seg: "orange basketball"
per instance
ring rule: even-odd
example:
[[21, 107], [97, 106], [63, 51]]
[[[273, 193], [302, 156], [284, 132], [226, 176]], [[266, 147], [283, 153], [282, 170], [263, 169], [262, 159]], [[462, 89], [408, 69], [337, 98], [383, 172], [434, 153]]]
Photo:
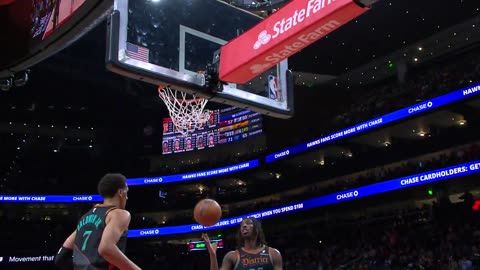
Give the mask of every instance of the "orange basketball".
[[222, 215], [222, 211], [220, 206], [215, 200], [209, 199], [203, 199], [197, 203], [194, 209], [194, 217], [195, 221], [204, 226], [211, 226], [216, 224], [220, 219]]

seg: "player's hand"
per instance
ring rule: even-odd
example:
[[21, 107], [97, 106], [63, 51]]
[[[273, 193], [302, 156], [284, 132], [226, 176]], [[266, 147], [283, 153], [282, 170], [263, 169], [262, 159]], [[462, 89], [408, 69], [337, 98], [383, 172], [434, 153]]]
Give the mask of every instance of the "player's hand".
[[217, 247], [217, 243], [212, 244], [207, 234], [202, 234], [202, 238], [205, 242], [207, 249], [210, 255], [212, 256], [216, 255]]

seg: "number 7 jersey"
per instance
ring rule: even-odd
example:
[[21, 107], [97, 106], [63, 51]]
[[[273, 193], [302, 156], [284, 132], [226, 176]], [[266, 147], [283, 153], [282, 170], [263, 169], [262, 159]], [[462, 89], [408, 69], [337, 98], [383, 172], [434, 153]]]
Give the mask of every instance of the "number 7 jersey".
[[[73, 256], [73, 263], [76, 270], [111, 270], [118, 269], [111, 265], [102, 257], [98, 254], [98, 248], [106, 225], [105, 221], [108, 213], [117, 208], [114, 206], [106, 206], [104, 207], [94, 207], [82, 216], [77, 226]], [[122, 236], [117, 244], [118, 248], [124, 253], [126, 248], [127, 232], [125, 232]]]

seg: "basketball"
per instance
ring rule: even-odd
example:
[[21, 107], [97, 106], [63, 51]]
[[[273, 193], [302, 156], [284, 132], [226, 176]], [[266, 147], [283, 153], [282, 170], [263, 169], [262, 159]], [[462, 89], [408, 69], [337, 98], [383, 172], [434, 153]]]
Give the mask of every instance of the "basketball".
[[215, 200], [209, 199], [203, 199], [197, 203], [194, 209], [194, 217], [195, 221], [204, 226], [211, 226], [216, 224], [220, 219], [222, 215], [222, 211], [220, 206]]

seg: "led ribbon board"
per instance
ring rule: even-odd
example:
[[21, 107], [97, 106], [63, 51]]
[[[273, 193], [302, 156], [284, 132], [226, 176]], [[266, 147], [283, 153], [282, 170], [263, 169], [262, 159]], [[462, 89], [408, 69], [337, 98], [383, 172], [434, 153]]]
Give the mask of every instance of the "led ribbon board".
[[361, 198], [392, 191], [444, 180], [476, 173], [480, 172], [480, 160], [475, 161], [445, 168], [408, 176], [349, 190], [318, 197], [279, 207], [269, 209], [235, 217], [228, 218], [220, 220], [216, 225], [209, 227], [205, 227], [198, 224], [194, 224], [175, 226], [148, 229], [130, 230], [127, 236], [133, 238], [142, 237], [148, 237], [199, 232], [215, 229], [219, 229], [239, 225], [243, 219], [252, 216], [258, 219], [263, 219], [286, 214], [324, 206]]
[[[205, 227], [198, 224], [194, 224], [156, 228], [133, 230], [128, 231], [128, 237], [146, 237], [188, 233], [205, 231], [239, 225], [244, 218], [252, 216], [262, 219], [319, 207], [383, 193], [448, 179], [478, 173], [480, 170], [480, 160], [462, 164], [396, 179], [366, 186], [302, 201], [296, 203], [239, 216], [220, 220], [216, 225], [209, 227]], [[100, 196], [85, 195], [67, 196], [32, 196], [10, 195], [0, 195], [0, 202], [25, 202], [29, 203], [36, 202], [98, 202], [103, 200]]]
[[127, 179], [127, 184], [130, 186], [140, 185], [159, 184], [188, 181], [218, 176], [237, 172], [257, 167], [259, 166], [259, 159], [246, 162], [228, 166], [226, 167], [218, 168], [202, 171], [190, 173], [173, 175], [160, 177], [146, 178], [137, 178]]
[[266, 163], [270, 163], [311, 149], [317, 148], [331, 142], [357, 134], [403, 119], [410, 117], [414, 115], [428, 111], [457, 101], [465, 99], [480, 93], [480, 84], [476, 84], [450, 93], [417, 104], [385, 115], [347, 128], [316, 139], [312, 141], [298, 145], [292, 147], [266, 156]]
[[6, 195], [8, 194], [0, 195], [0, 202], [7, 203], [74, 203], [99, 202], [103, 202], [103, 198], [99, 195]]
[[[160, 184], [184, 181], [190, 181], [205, 178], [223, 175], [253, 168], [258, 167], [260, 161], [256, 160], [251, 160], [251, 161], [214, 169], [184, 174], [180, 174], [160, 177], [148, 178], [139, 178], [127, 179], [127, 184], [131, 186], [139, 185]], [[99, 195], [9, 195], [5, 194], [5, 195], [0, 194], [0, 202], [23, 203], [69, 203], [102, 202], [103, 198]]]
[[[331, 134], [303, 144], [292, 147], [287, 149], [267, 156], [266, 161], [267, 163], [282, 159], [307, 150], [321, 146], [329, 142], [364, 132], [364, 131], [390, 123], [436, 108], [461, 100], [474, 96], [480, 92], [480, 84], [475, 84], [468, 87], [432, 99], [388, 114], [383, 116]], [[259, 166], [259, 160], [252, 160], [250, 161], [220, 168], [197, 172], [159, 177], [139, 178], [128, 179], [127, 183], [132, 186], [139, 185], [159, 184], [176, 182], [189, 181], [228, 174], [257, 167]], [[67, 203], [90, 202], [101, 202], [102, 198], [98, 195], [53, 195], [49, 196], [39, 195], [0, 195], [0, 202], [31, 203]]]

